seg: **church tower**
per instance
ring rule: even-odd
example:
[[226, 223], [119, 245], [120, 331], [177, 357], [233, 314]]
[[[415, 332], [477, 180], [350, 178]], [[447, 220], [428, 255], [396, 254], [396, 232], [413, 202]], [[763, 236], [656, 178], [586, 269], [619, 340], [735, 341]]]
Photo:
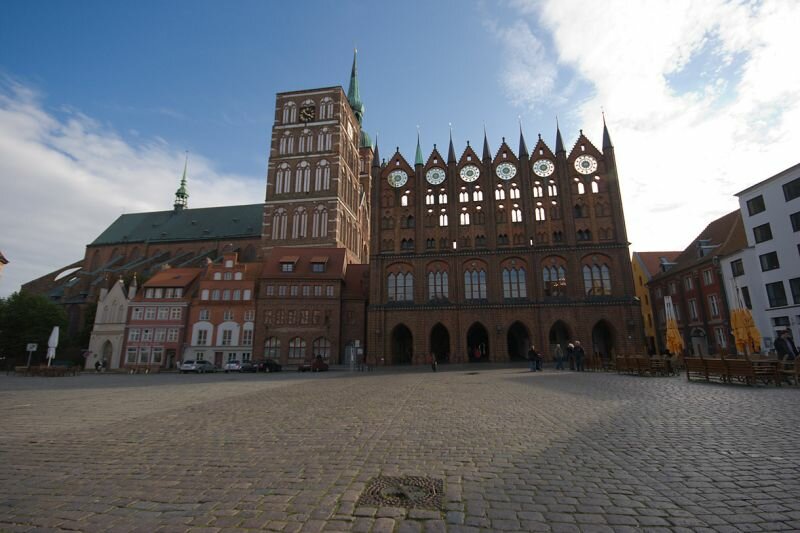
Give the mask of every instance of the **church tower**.
[[347, 263], [364, 263], [368, 262], [370, 235], [369, 216], [370, 172], [373, 150], [370, 138], [361, 128], [365, 107], [361, 100], [357, 74], [356, 55], [354, 54], [349, 87], [346, 94], [341, 86], [280, 93], [276, 95], [275, 119], [272, 131], [262, 234], [262, 254], [277, 246], [316, 247], [345, 247]]

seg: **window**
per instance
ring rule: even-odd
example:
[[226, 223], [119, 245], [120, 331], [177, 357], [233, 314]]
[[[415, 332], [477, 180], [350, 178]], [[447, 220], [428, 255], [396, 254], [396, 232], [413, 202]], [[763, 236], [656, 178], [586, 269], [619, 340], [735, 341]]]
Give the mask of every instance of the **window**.
[[157, 314], [158, 320], [165, 320], [168, 318], [169, 312], [169, 308], [168, 308], [163, 307], [158, 309]]
[[410, 302], [413, 301], [413, 274], [410, 272], [406, 273], [400, 272], [398, 273], [390, 273], [387, 277], [387, 291], [388, 301], [395, 301], [399, 302], [406, 301]]
[[232, 280], [232, 272], [225, 272], [223, 276], [224, 280]]
[[731, 265], [731, 271], [733, 276], [736, 277], [744, 275], [743, 261], [740, 259], [731, 262], [730, 267]]
[[290, 287], [290, 296], [297, 296], [298, 294], [298, 286], [294, 285], [293, 285], [291, 286]]
[[759, 259], [761, 266], [762, 271], [767, 271], [776, 269], [780, 268], [777, 252], [773, 251], [759, 256]]
[[460, 212], [460, 225], [469, 225], [470, 223], [470, 214], [466, 212], [462, 212], [461, 214]]
[[317, 263], [312, 263], [312, 272], [317, 273], [321, 273], [325, 272], [325, 263], [319, 262], [315, 262]]
[[280, 341], [275, 337], [269, 337], [265, 342], [264, 351], [264, 357], [269, 358], [277, 359], [280, 354]]
[[201, 346], [209, 345], [208, 344], [208, 330], [204, 329], [199, 329], [197, 333], [196, 345]]
[[233, 300], [235, 300], [236, 301], [241, 299], [241, 291], [240, 289], [237, 289], [233, 290]]
[[212, 291], [212, 300], [219, 300], [220, 298], [220, 291], [219, 289], [215, 289], [213, 290]]
[[725, 333], [725, 329], [721, 327], [717, 327], [714, 329], [715, 333], [715, 337], [717, 345], [721, 348], [727, 347], [727, 337]]
[[222, 331], [222, 336], [221, 345], [224, 346], [230, 346], [232, 341], [232, 330], [227, 329]]
[[308, 285], [303, 285], [302, 288], [302, 294], [305, 298], [306, 297], [310, 296], [310, 286]]
[[243, 345], [247, 346], [251, 346], [253, 343], [253, 329], [243, 329], [242, 344]]
[[241, 280], [243, 279], [243, 275], [242, 272], [235, 272], [234, 276], [234, 280]]
[[689, 311], [690, 321], [694, 321], [698, 320], [698, 316], [697, 303], [695, 299], [689, 299], [688, 301]]
[[201, 309], [199, 312], [199, 320], [203, 320], [205, 321], [209, 320], [209, 310], [207, 309]]
[[128, 341], [132, 341], [135, 342], [139, 340], [140, 336], [140, 330], [138, 329], [130, 329], [129, 332], [128, 337]]
[[428, 271], [428, 295], [429, 300], [446, 299], [449, 297], [448, 277], [448, 271], [443, 272], [438, 270], [437, 271]]
[[176, 320], [181, 319], [182, 315], [182, 308], [178, 307], [172, 307], [170, 310], [170, 319], [172, 320]]
[[294, 211], [292, 222], [292, 238], [303, 238], [307, 236], [307, 212], [303, 207], [299, 207]]
[[276, 240], [286, 238], [288, 216], [286, 210], [282, 208], [278, 208], [274, 213], [272, 221], [272, 239]]
[[671, 295], [675, 295], [677, 292], [677, 285], [675, 281], [673, 281], [669, 283], [669, 292]]
[[792, 200], [800, 196], [800, 178], [796, 178], [790, 182], [783, 185], [783, 189], [785, 198], [787, 202]]
[[129, 347], [127, 350], [126, 358], [126, 362], [129, 363], [136, 363], [136, 358], [138, 349], [134, 347], [133, 348]]
[[195, 354], [195, 358], [197, 361], [201, 361], [205, 360], [205, 352], [196, 352]]
[[268, 285], [266, 288], [266, 296], [274, 296], [274, 286], [272, 285]]
[[154, 294], [154, 290], [152, 288], [148, 288], [145, 293], [145, 298], [148, 299], [152, 299]]
[[285, 285], [281, 285], [279, 286], [278, 287], [278, 296], [286, 296], [287, 292], [287, 288]]
[[439, 223], [440, 227], [444, 227], [448, 226], [448, 217], [446, 213], [442, 213], [439, 217]]
[[566, 287], [565, 270], [563, 266], [553, 266], [547, 267], [545, 266], [542, 273], [543, 277], [544, 296], [562, 296], [566, 294]]
[[243, 300], [248, 301], [251, 299], [251, 290], [249, 289], [245, 289], [243, 292]]
[[163, 328], [157, 328], [155, 331], [155, 335], [154, 340], [157, 342], [164, 342], [164, 341], [166, 337], [166, 330]]
[[329, 297], [333, 297], [334, 295], [334, 288], [332, 285], [328, 285], [327, 287], [326, 285], [326, 296]]
[[178, 328], [169, 328], [167, 331], [167, 342], [177, 342], [178, 340]]
[[523, 298], [527, 297], [527, 292], [525, 274], [525, 269], [521, 267], [519, 269], [515, 268], [503, 269], [502, 277], [503, 285], [503, 298], [508, 299]]
[[306, 342], [302, 339], [298, 337], [294, 337], [289, 342], [289, 352], [288, 357], [291, 359], [304, 359], [305, 357]]
[[228, 321], [233, 320], [233, 318], [234, 314], [232, 310], [225, 310], [223, 313], [223, 320]]
[[483, 194], [481, 190], [477, 189], [475, 191], [474, 189], [472, 196], [472, 200], [476, 202], [480, 202], [483, 201]]
[[293, 272], [294, 270], [294, 263], [290, 262], [282, 262], [281, 265], [281, 271], [284, 272]]
[[145, 320], [152, 320], [156, 318], [156, 313], [157, 311], [155, 307], [149, 307], [145, 308], [145, 317], [144, 315]]
[[160, 347], [157, 347], [152, 349], [152, 362], [156, 364], [161, 364], [163, 360], [163, 357], [164, 349]]
[[474, 270], [464, 271], [464, 284], [465, 298], [469, 300], [472, 299], [487, 299], [486, 280], [486, 274], [485, 270]]
[[322, 286], [320, 285], [315, 285], [314, 287], [314, 291], [312, 292], [315, 294], [313, 295], [318, 297], [322, 295]]
[[203, 289], [201, 292], [201, 300], [208, 300], [209, 298], [209, 290], [207, 289]]
[[800, 304], [800, 278], [794, 278], [789, 280], [790, 290], [792, 294], [793, 302], [795, 304]]
[[324, 337], [321, 337], [314, 340], [312, 346], [312, 355], [315, 357], [320, 356], [324, 359], [329, 359], [331, 350], [331, 341]]
[[255, 318], [255, 310], [251, 310], [244, 311], [244, 321], [253, 321]]
[[141, 340], [144, 342], [148, 342], [152, 341], [153, 337], [153, 330], [148, 328], [142, 330], [142, 335]]
[[764, 224], [759, 226], [754, 227], [753, 230], [754, 238], [756, 243], [764, 242], [772, 239], [773, 238], [769, 222]]
[[162, 298], [163, 294], [163, 289], [161, 288], [156, 288], [155, 291], [154, 297], [155, 299], [159, 299]]
[[216, 282], [216, 280], [221, 280], [221, 278], [222, 274], [220, 272], [216, 272], [213, 274], [213, 278]]
[[148, 347], [141, 347], [139, 353], [139, 362], [142, 363], [149, 363], [150, 355], [150, 348]]
[[712, 284], [713, 280], [712, 272], [709, 268], [709, 270], [704, 270], [703, 273], [703, 277], [704, 285], [708, 286]]
[[747, 201], [746, 203], [749, 215], [752, 216], [761, 212], [765, 211], [765, 205], [764, 201], [763, 196], [760, 195]]
[[594, 296], [611, 295], [610, 271], [607, 265], [598, 265], [596, 264], [591, 266], [587, 265], [583, 265], [583, 271], [585, 290], [586, 296]]
[[752, 309], [752, 305], [749, 290], [749, 288], [745, 286], [740, 288], [741, 293], [743, 301], [745, 305], [748, 309]]
[[800, 211], [790, 215], [790, 220], [792, 228], [794, 232], [800, 231]]
[[720, 316], [719, 303], [717, 295], [713, 294], [708, 297], [709, 308], [712, 316], [716, 318]]
[[693, 288], [693, 281], [691, 277], [688, 277], [684, 278], [684, 285], [686, 290], [692, 290]]

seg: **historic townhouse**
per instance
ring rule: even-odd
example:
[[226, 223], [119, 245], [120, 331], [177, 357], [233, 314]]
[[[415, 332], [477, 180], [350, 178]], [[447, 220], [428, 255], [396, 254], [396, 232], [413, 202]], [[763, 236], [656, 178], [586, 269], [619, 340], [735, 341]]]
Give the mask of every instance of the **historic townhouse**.
[[225, 252], [220, 262], [210, 263], [201, 274], [189, 313], [187, 347], [181, 360], [209, 360], [219, 367], [228, 361], [248, 361], [252, 359], [256, 305], [256, 283], [259, 267], [259, 263], [239, 263], [236, 252]]
[[135, 276], [126, 292], [124, 281], [120, 279], [109, 289], [102, 288], [97, 303], [94, 325], [92, 331], [85, 363], [85, 369], [93, 369], [98, 361], [107, 368], [116, 369], [124, 362], [121, 356], [124, 343], [129, 303], [137, 294], [137, 280]]
[[658, 352], [656, 340], [657, 336], [656, 325], [652, 303], [647, 285], [654, 275], [665, 271], [674, 264], [675, 259], [680, 255], [680, 251], [670, 251], [666, 252], [632, 252], [632, 269], [637, 297], [640, 303], [644, 327], [645, 347], [648, 353], [653, 354]]
[[142, 290], [129, 302], [129, 313], [126, 330], [126, 340], [123, 350], [124, 362], [119, 367], [140, 371], [152, 371], [175, 368], [185, 348], [187, 322], [192, 295], [202, 270], [198, 268], [166, 268], [156, 274], [142, 286]]

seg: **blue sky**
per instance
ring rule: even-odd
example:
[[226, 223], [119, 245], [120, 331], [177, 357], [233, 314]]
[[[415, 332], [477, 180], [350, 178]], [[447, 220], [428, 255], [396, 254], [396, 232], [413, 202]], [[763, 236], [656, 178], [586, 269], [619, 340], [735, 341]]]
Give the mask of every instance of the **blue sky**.
[[183, 166], [183, 152], [189, 149], [190, 207], [262, 202], [275, 92], [347, 84], [354, 46], [358, 48], [360, 90], [366, 106], [365, 126], [387, 157], [397, 145], [411, 159], [419, 125], [424, 152], [447, 143], [449, 123], [459, 152], [469, 140], [480, 146], [485, 125], [493, 150], [504, 136], [517, 148], [519, 117], [530, 147], [539, 133], [553, 147], [556, 115], [569, 148], [581, 129], [599, 145], [604, 108], [616, 149], [631, 250], [682, 249], [708, 222], [737, 207], [735, 193], [797, 162], [800, 115], [800, 72], [785, 67], [794, 62], [795, 28], [800, 26], [800, 3], [779, 1], [633, 2], [621, 0], [593, 3], [570, 0], [439, 1], [432, 2], [100, 1], [67, 2], [6, 0], [0, 4], [0, 177], [4, 191], [0, 205], [0, 248], [11, 262], [0, 279], [0, 297], [15, 291], [20, 284], [81, 258], [85, 246], [121, 213], [169, 209]]

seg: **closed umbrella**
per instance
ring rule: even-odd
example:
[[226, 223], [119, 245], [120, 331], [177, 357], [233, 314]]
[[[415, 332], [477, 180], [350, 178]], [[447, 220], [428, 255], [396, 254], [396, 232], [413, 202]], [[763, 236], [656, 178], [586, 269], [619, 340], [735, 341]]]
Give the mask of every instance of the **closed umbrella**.
[[670, 296], [664, 297], [665, 303], [667, 324], [666, 337], [666, 343], [668, 351], [678, 357], [682, 354], [684, 347], [684, 343], [678, 327], [672, 301]]
[[52, 361], [55, 357], [56, 348], [58, 344], [59, 336], [59, 326], [54, 326], [48, 341], [48, 348], [47, 352], [48, 366], [50, 366]]

